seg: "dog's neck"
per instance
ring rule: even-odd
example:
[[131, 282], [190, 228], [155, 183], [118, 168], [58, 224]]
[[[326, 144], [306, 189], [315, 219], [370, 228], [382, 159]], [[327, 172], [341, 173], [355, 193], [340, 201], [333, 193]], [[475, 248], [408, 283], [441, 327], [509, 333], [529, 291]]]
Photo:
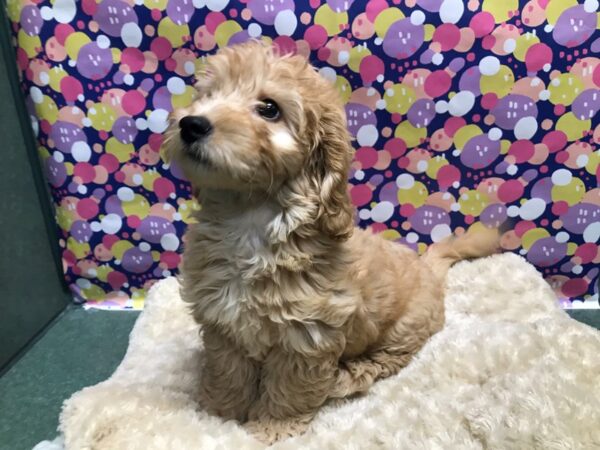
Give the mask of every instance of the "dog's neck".
[[214, 230], [218, 230], [224, 239], [228, 236], [241, 236], [246, 241], [261, 242], [262, 247], [274, 255], [278, 265], [293, 271], [301, 271], [311, 266], [317, 258], [332, 251], [333, 247], [341, 244], [319, 233], [316, 228], [314, 216], [318, 208], [318, 204], [312, 204], [305, 198], [299, 199], [298, 204], [281, 204], [276, 197], [265, 193], [254, 193], [203, 189], [198, 197], [201, 209], [197, 215], [198, 221]]

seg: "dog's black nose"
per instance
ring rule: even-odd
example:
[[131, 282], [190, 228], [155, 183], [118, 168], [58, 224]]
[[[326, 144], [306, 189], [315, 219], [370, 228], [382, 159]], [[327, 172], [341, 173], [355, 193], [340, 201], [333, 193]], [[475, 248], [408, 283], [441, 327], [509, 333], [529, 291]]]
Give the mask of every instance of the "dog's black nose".
[[213, 128], [209, 120], [203, 116], [184, 116], [179, 122], [181, 138], [188, 143], [193, 143], [193, 142], [209, 135]]

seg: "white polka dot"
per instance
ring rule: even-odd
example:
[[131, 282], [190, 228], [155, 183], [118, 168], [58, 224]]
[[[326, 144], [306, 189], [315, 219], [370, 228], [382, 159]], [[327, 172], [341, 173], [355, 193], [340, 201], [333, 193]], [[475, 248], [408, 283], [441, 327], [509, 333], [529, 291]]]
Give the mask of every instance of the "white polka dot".
[[376, 108], [380, 110], [381, 110], [385, 109], [386, 105], [386, 101], [383, 99], [381, 99], [376, 102]]
[[278, 13], [275, 18], [274, 24], [275, 30], [279, 35], [284, 36], [291, 36], [296, 29], [298, 21], [295, 13], [291, 10], [283, 10]]
[[64, 161], [64, 156], [61, 152], [57, 151], [55, 151], [52, 156], [55, 161], [60, 163]]
[[139, 118], [135, 121], [136, 128], [141, 131], [143, 131], [147, 129], [148, 128], [148, 124], [146, 120], [147, 119]]
[[357, 180], [361, 181], [364, 179], [365, 175], [364, 171], [360, 170], [357, 170], [354, 175], [354, 178]]
[[394, 205], [390, 202], [386, 201], [382, 201], [373, 208], [371, 212], [371, 216], [372, 220], [379, 223], [383, 223], [392, 217], [394, 210]]
[[550, 24], [546, 24], [544, 28], [544, 31], [547, 33], [551, 33], [554, 27]]
[[320, 69], [319, 70], [319, 74], [326, 79], [332, 83], [335, 83], [337, 78], [337, 74], [334, 69], [333, 69], [329, 67], [324, 67]]
[[440, 53], [435, 53], [432, 57], [432, 63], [437, 66], [441, 65], [443, 62], [444, 58], [442, 54]]
[[561, 231], [555, 236], [555, 240], [560, 243], [565, 243], [569, 241], [570, 237], [568, 233], [563, 231]]
[[170, 93], [174, 95], [180, 95], [185, 93], [185, 89], [186, 87], [184, 82], [181, 78], [177, 77], [171, 77], [167, 82], [167, 88]]
[[342, 65], [348, 64], [346, 63], [348, 62], [350, 56], [348, 51], [340, 51], [338, 54], [338, 63]]
[[129, 202], [133, 200], [134, 198], [134, 192], [131, 188], [127, 187], [122, 187], [117, 190], [117, 197], [123, 202]]
[[600, 222], [596, 221], [596, 222], [590, 224], [584, 229], [583, 236], [584, 242], [589, 243], [595, 243], [599, 241], [600, 235]]
[[444, 100], [441, 100], [437, 102], [436, 101], [435, 108], [436, 113], [441, 114], [443, 114], [447, 112], [449, 107], [448, 102]]
[[358, 130], [357, 137], [357, 141], [360, 146], [373, 146], [376, 142], [378, 138], [378, 132], [377, 128], [373, 125], [364, 125]]
[[92, 152], [90, 147], [87, 143], [82, 141], [79, 141], [72, 144], [71, 152], [75, 161], [80, 162], [85, 162], [89, 161]]
[[430, 235], [433, 242], [439, 242], [451, 235], [451, 230], [449, 226], [445, 224], [439, 224], [435, 226], [434, 226], [432, 230]]
[[413, 175], [404, 173], [398, 176], [396, 180], [396, 184], [399, 189], [409, 189], [413, 187], [415, 182]]
[[572, 175], [570, 171], [566, 169], [562, 168], [553, 172], [551, 178], [553, 185], [561, 186], [565, 186], [569, 184], [572, 179]]
[[494, 127], [495, 128], [491, 128], [488, 133], [488, 138], [493, 141], [499, 141], [502, 137], [502, 131], [500, 128]]
[[227, 5], [229, 1], [230, 0], [206, 0], [206, 6], [212, 11], [220, 11], [224, 9]]
[[42, 20], [48, 21], [53, 20], [54, 16], [54, 12], [53, 12], [52, 8], [48, 7], [49, 6], [45, 6], [40, 9], [41, 17], [44, 19]]
[[410, 16], [410, 22], [414, 25], [416, 26], [421, 25], [425, 22], [425, 15], [422, 11], [418, 10], [414, 10]]
[[87, 187], [84, 185], [78, 185], [77, 190], [78, 193], [82, 195], [88, 194], [87, 193]]
[[175, 251], [178, 249], [179, 245], [179, 241], [178, 237], [174, 234], [173, 233], [169, 233], [164, 235], [161, 237], [160, 243], [164, 250], [169, 251]]
[[450, 206], [451, 211], [456, 212], [460, 210], [461, 208], [460, 204], [458, 203], [452, 203]]
[[450, 23], [454, 24], [458, 22], [461, 18], [463, 14], [464, 10], [464, 2], [461, 0], [444, 0], [441, 5], [439, 10], [440, 18], [443, 23]]
[[[200, 9], [205, 7], [206, 5], [206, 0], [193, 0], [192, 2], [195, 8]], [[143, 4], [143, 1], [145, 0], [138, 0], [136, 1], [141, 1], [141, 4]]]
[[548, 90], [541, 90], [538, 96], [540, 100], [545, 101], [549, 99], [550, 97], [550, 91]]
[[91, 287], [92, 285], [90, 281], [86, 279], [82, 278], [80, 278], [76, 280], [76, 285], [82, 289], [87, 289]]
[[557, 77], [558, 78], [554, 78], [551, 82], [552, 85], [556, 87], [560, 86], [561, 82], [561, 80]]
[[76, 5], [74, 0], [55, 0], [53, 10], [54, 19], [60, 23], [68, 23], [72, 21], [75, 17], [77, 9]]
[[510, 39], [506, 39], [503, 45], [503, 48], [506, 53], [512, 53], [516, 48], [516, 40], [511, 38]]
[[131, 47], [136, 48], [140, 46], [143, 37], [142, 32], [139, 26], [134, 22], [125, 23], [121, 29], [121, 38], [126, 47]]
[[359, 211], [359, 218], [362, 220], [369, 220], [371, 217], [371, 212], [367, 209], [363, 209]]
[[383, 74], [378, 74], [376, 78], [377, 82], [381, 83], [383, 82], [385, 78]]
[[589, 159], [588, 155], [582, 154], [578, 156], [576, 160], [576, 164], [578, 168], [582, 168], [586, 166], [589, 161]]
[[597, 13], [599, 8], [599, 4], [598, 0], [585, 0], [584, 3], [584, 8], [585, 12], [590, 13]]
[[156, 109], [150, 113], [147, 120], [148, 124], [148, 128], [154, 133], [163, 133], [167, 129], [168, 125], [168, 112], [163, 109]]
[[79, 94], [77, 97], [77, 100], [81, 102], [83, 102], [85, 98], [83, 94]]
[[546, 204], [544, 200], [539, 198], [533, 198], [528, 200], [520, 207], [519, 212], [520, 217], [524, 220], [534, 220], [541, 216], [545, 212]]
[[150, 251], [151, 247], [148, 243], [144, 242], [142, 242], [139, 244], [139, 248], [142, 252], [146, 252]]
[[532, 138], [535, 134], [537, 132], [538, 126], [537, 122], [535, 118], [530, 116], [519, 119], [515, 126], [514, 132], [516, 139], [524, 139], [528, 140]]
[[77, 63], [76, 64], [76, 60], [70, 59], [68, 61], [68, 65], [71, 67], [76, 67]]
[[383, 43], [383, 39], [379, 37], [376, 37], [374, 41], [375, 45], [379, 46]]
[[91, 221], [90, 227], [92, 231], [97, 232], [101, 231], [102, 228], [101, 227], [100, 223], [96, 221], [92, 222]]
[[179, 213], [174, 213], [173, 216], [173, 220], [177, 221], [181, 221], [182, 219], [182, 215]]
[[549, 72], [551, 69], [551, 64], [549, 63], [547, 63], [543, 65], [543, 68], [542, 66], [544, 72]]
[[419, 238], [417, 233], [413, 232], [409, 232], [406, 236], [405, 238], [407, 242], [412, 244], [417, 243]]
[[541, 84], [542, 80], [540, 78], [536, 77], [531, 80], [530, 85], [533, 87], [535, 87]]
[[132, 180], [135, 185], [139, 185], [138, 186], [143, 184], [143, 176], [140, 174], [137, 173], [133, 175]]
[[129, 86], [131, 86], [133, 85], [135, 80], [132, 74], [126, 74], [123, 79], [124, 83]]
[[48, 73], [46, 72], [41, 72], [39, 75], [40, 80], [41, 84], [45, 86], [49, 84], [50, 79]]
[[120, 230], [122, 226], [122, 219], [116, 214], [111, 213], [105, 216], [101, 221], [101, 228], [104, 233], [112, 235], [116, 234]]
[[583, 271], [583, 267], [580, 265], [574, 265], [572, 269], [572, 273], [577, 274], [575, 275], [580, 275]]
[[517, 217], [519, 214], [519, 207], [515, 205], [512, 205], [507, 208], [507, 215], [510, 217]]
[[523, 248], [519, 250], [519, 254], [523, 256], [525, 256], [527, 254], [527, 250]]
[[171, 276], [171, 272], [169, 270], [165, 270], [162, 272], [162, 276], [166, 278]]
[[251, 23], [248, 27], [247, 29], [250, 36], [254, 38], [260, 37], [262, 33], [262, 29], [260, 25], [256, 23]]
[[33, 102], [37, 104], [41, 104], [43, 101], [43, 94], [41, 90], [37, 87], [34, 86], [30, 88], [30, 96]]
[[464, 116], [466, 114], [472, 109], [475, 103], [475, 95], [470, 91], [460, 91], [450, 99], [449, 106], [449, 111], [451, 115], [458, 117]]
[[482, 75], [488, 76], [492, 76], [498, 73], [500, 69], [500, 62], [498, 58], [494, 56], [486, 56], [480, 60], [479, 65], [479, 69]]
[[507, 167], [506, 172], [509, 175], [516, 175], [518, 168], [515, 164], [512, 164]]
[[39, 124], [37, 119], [35, 116], [31, 115], [30, 118], [30, 122], [35, 136], [37, 136], [39, 132]]
[[425, 172], [427, 170], [428, 166], [428, 161], [424, 160], [420, 160], [417, 164], [417, 171], [421, 173]]
[[195, 65], [193, 61], [186, 61], [184, 64], [184, 70], [186, 74], [190, 75], [195, 73]]
[[107, 36], [103, 35], [99, 35], [96, 40], [97, 46], [103, 49], [105, 49], [110, 48], [110, 44], [111, 44], [110, 40]]

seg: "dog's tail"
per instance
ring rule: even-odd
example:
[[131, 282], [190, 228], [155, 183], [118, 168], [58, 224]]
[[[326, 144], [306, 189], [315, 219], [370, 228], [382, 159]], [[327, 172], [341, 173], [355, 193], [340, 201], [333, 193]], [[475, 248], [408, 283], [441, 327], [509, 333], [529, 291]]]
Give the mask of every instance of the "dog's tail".
[[500, 251], [500, 241], [501, 229], [482, 227], [476, 230], [472, 229], [459, 236], [452, 236], [440, 242], [430, 246], [422, 258], [430, 267], [439, 278], [444, 279], [450, 267], [454, 264], [460, 261], [483, 257], [491, 255]]

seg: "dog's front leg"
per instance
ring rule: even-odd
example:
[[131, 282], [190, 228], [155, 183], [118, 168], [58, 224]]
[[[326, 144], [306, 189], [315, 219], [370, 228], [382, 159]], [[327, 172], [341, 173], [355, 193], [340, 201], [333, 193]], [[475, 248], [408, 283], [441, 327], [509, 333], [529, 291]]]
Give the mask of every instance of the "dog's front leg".
[[246, 357], [233, 341], [213, 327], [204, 327], [203, 332], [203, 338], [205, 351], [200, 393], [202, 405], [211, 413], [226, 419], [234, 419], [242, 422], [246, 420], [250, 406], [256, 399], [258, 392], [258, 381], [260, 373], [260, 368], [256, 362]]
[[258, 439], [269, 444], [281, 439], [294, 436], [303, 433], [321, 405], [326, 401], [336, 379], [337, 361], [336, 355], [314, 357], [310, 357], [297, 353], [291, 353], [274, 348], [269, 354], [263, 366], [259, 390], [259, 397], [248, 413], [250, 421], [244, 426]]

